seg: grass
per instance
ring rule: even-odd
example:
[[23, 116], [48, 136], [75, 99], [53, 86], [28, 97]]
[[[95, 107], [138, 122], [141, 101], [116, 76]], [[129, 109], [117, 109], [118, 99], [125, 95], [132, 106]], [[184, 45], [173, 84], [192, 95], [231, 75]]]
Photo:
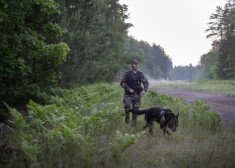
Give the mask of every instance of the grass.
[[202, 101], [198, 101], [191, 105], [186, 104], [182, 99], [175, 99], [169, 96], [152, 92], [142, 98], [142, 108], [145, 108], [156, 105], [171, 108], [175, 113], [179, 113], [179, 126], [176, 132], [169, 136], [163, 135], [158, 124], [154, 124], [154, 135], [150, 135], [147, 131], [143, 132], [144, 119], [142, 115], [138, 117], [138, 126], [134, 128], [124, 123], [122, 96], [122, 90], [117, 86], [106, 84], [96, 84], [87, 86], [74, 88], [69, 90], [59, 88], [52, 90], [49, 95], [45, 95], [48, 105], [42, 106], [32, 101], [29, 102], [28, 106], [30, 116], [25, 118], [20, 115], [16, 110], [9, 107], [12, 117], [8, 124], [0, 124], [1, 131], [0, 140], [6, 140], [6, 144], [0, 147], [0, 167], [90, 167], [165, 167], [228, 167], [235, 167], [235, 162], [233, 158], [235, 154], [235, 139], [234, 132], [227, 132], [221, 129], [219, 122], [219, 117], [218, 113], [209, 111], [209, 106]]
[[163, 83], [157, 84], [157, 87], [166, 87], [181, 88], [198, 90], [203, 91], [214, 93], [217, 93], [229, 96], [235, 96], [235, 80], [209, 80], [205, 81], [193, 81], [190, 85], [190, 83], [186, 81], [177, 82], [171, 81], [173, 82]]
[[234, 167], [234, 163], [232, 154], [234, 154], [234, 138], [234, 134], [221, 133], [220, 135], [215, 133], [199, 131], [200, 132], [188, 132], [178, 131], [178, 132], [169, 137], [166, 137], [161, 134], [157, 133], [154, 137], [147, 136], [140, 140], [135, 145], [131, 147], [130, 154], [136, 153], [136, 159], [134, 164], [138, 167], [196, 167]]

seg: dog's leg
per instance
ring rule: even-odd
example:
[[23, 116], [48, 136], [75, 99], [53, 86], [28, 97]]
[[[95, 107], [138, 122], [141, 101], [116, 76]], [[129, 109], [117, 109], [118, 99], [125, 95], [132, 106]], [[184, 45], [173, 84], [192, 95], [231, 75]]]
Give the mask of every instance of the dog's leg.
[[167, 127], [165, 126], [162, 128], [161, 129], [163, 130], [163, 134], [167, 133]]
[[153, 127], [154, 121], [151, 120], [149, 126], [149, 131], [152, 135], [153, 133]]
[[170, 135], [171, 135], [170, 132], [166, 129], [167, 134]]
[[167, 121], [162, 121], [160, 124], [160, 129], [166, 128], [168, 123]]
[[145, 125], [143, 127], [144, 131], [148, 126], [147, 124], [146, 113], [144, 118], [145, 122]]
[[147, 122], [143, 127], [144, 130], [148, 127]]
[[166, 132], [166, 127], [160, 129], [164, 130], [163, 131], [163, 134], [167, 133]]
[[166, 134], [171, 135], [170, 133], [167, 129], [167, 127], [165, 127], [165, 133], [168, 133]]
[[162, 127], [163, 133], [163, 134], [168, 133], [166, 134], [171, 135], [169, 131], [168, 132], [167, 127], [166, 125], [163, 129]]
[[150, 124], [148, 123], [146, 123], [143, 127], [144, 130], [148, 128], [149, 126], [150, 128]]
[[143, 127], [144, 131], [147, 127], [147, 124], [146, 123]]
[[149, 127], [150, 125], [150, 119], [149, 121], [146, 117], [145, 120], [146, 118], [146, 123], [143, 127], [143, 129], [145, 129]]

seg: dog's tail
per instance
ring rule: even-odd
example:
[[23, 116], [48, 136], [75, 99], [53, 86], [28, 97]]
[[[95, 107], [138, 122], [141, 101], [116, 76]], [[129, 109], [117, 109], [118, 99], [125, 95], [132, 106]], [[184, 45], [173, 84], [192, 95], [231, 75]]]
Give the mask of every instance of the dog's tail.
[[145, 114], [145, 110], [129, 109], [125, 110], [128, 112], [132, 112], [132, 113], [137, 115], [141, 115]]

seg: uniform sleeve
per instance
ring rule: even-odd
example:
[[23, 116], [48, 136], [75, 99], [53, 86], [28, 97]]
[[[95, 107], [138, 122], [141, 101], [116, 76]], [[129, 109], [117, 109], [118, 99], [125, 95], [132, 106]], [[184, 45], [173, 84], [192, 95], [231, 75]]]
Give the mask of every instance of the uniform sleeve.
[[143, 73], [141, 73], [141, 81], [144, 87], [144, 91], [147, 92], [149, 84], [149, 83], [147, 79]]
[[130, 88], [127, 83], [127, 73], [125, 73], [122, 77], [120, 84], [125, 90], [130, 90]]

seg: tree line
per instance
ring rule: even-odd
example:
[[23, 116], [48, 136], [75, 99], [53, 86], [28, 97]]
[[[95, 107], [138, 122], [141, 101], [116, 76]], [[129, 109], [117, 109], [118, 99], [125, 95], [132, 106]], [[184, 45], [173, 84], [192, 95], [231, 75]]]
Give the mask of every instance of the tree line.
[[[215, 13], [211, 14], [210, 18], [210, 22], [208, 24], [208, 29], [205, 31], [208, 33], [207, 38], [211, 38], [213, 41], [211, 50], [207, 53], [201, 56], [199, 64], [193, 68], [193, 79], [215, 79], [228, 80], [235, 79], [235, 0], [229, 0], [224, 6], [223, 8], [219, 6], [216, 9]], [[178, 67], [174, 67], [172, 73], [172, 79], [184, 79], [189, 80], [189, 66], [180, 66]]]
[[193, 80], [198, 79], [198, 73], [200, 69], [199, 70], [199, 66], [192, 66], [192, 64], [188, 64], [190, 65], [182, 66], [175, 66], [172, 70], [170, 76], [172, 80], [186, 80], [190, 81]]
[[47, 92], [51, 88], [56, 86], [65, 87], [70, 87], [77, 84], [82, 84], [93, 83], [101, 81], [113, 81], [116, 75], [128, 69], [130, 61], [136, 57], [141, 63], [141, 69], [147, 72], [154, 77], [168, 77], [170, 69], [172, 68], [172, 61], [161, 46], [153, 45], [143, 41], [138, 41], [127, 35], [128, 29], [133, 24], [125, 22], [128, 17], [128, 6], [120, 4], [118, 0], [30, 0], [32, 1], [24, 0], [0, 0], [0, 86], [1, 90], [0, 95], [0, 100], [12, 104], [24, 104], [30, 99], [39, 100], [43, 100], [43, 92]]
[[[160, 78], [164, 78], [166, 79], [170, 77], [170, 72], [172, 68], [172, 61], [170, 57], [164, 50], [164, 48], [159, 45], [153, 44], [152, 45], [145, 41], [138, 41], [132, 37], [127, 37], [127, 38], [124, 48], [125, 46], [124, 55], [125, 55], [130, 58], [129, 60], [136, 58], [140, 60], [141, 63], [140, 66], [141, 71], [145, 72], [148, 76], [152, 76], [151, 77], [156, 79]], [[126, 64], [123, 68], [118, 71], [120, 72], [121, 70], [121, 74], [125, 71], [129, 69], [129, 62], [124, 63]]]
[[222, 7], [218, 6], [215, 12], [210, 16], [210, 20], [211, 20], [208, 24], [208, 29], [206, 30], [208, 33], [207, 38], [211, 38], [213, 40], [212, 49], [206, 54], [202, 55], [200, 62], [202, 69], [203, 78], [212, 79], [235, 79], [235, 0], [229, 0], [222, 9]]

